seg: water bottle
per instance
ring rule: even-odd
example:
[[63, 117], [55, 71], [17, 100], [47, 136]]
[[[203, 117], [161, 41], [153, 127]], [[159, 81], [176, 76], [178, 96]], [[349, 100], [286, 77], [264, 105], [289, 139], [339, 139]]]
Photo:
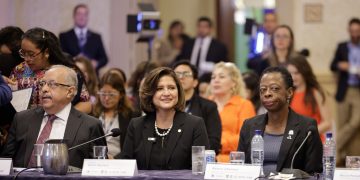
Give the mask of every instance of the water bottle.
[[261, 135], [261, 130], [255, 130], [255, 135], [252, 139], [251, 144], [251, 161], [253, 165], [263, 165], [264, 157], [264, 143], [263, 139]]
[[336, 149], [335, 142], [332, 137], [332, 133], [326, 133], [326, 140], [323, 147], [323, 176], [325, 180], [332, 180], [334, 176], [335, 166], [336, 168], [335, 161], [336, 163], [335, 159]]

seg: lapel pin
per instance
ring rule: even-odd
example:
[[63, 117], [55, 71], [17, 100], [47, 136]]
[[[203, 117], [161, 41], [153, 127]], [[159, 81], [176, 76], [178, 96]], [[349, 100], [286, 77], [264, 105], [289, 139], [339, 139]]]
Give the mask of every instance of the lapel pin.
[[290, 134], [287, 138], [287, 139], [291, 140], [292, 138]]
[[292, 135], [294, 134], [294, 131], [293, 130], [289, 130], [289, 133], [287, 134]]
[[147, 140], [151, 142], [156, 142], [156, 138], [154, 137], [148, 137]]
[[180, 134], [182, 130], [180, 129], [178, 129], [178, 131]]

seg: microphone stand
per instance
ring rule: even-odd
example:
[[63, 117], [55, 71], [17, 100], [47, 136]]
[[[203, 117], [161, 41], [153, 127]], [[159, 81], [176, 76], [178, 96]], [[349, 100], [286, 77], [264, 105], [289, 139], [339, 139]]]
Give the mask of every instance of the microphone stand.
[[297, 179], [303, 179], [308, 178], [311, 176], [308, 173], [299, 169], [293, 169], [293, 166], [294, 160], [296, 156], [299, 151], [311, 134], [311, 131], [309, 131], [307, 135], [303, 141], [302, 143], [294, 154], [291, 162], [291, 168], [285, 168], [280, 172], [283, 174], [293, 174], [293, 176]]
[[112, 136], [113, 133], [111, 133], [113, 132], [109, 133], [104, 136], [99, 137], [90, 141], [85, 142], [81, 144], [74, 146], [68, 149], [69, 151], [76, 148], [81, 146], [95, 141], [109, 136]]

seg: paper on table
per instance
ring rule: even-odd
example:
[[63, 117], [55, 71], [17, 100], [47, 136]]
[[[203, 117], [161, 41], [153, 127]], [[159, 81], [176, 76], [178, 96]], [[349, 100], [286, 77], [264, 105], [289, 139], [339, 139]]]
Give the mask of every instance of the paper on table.
[[11, 103], [17, 112], [25, 110], [28, 108], [30, 100], [32, 93], [32, 88], [29, 88], [20, 90], [16, 91], [13, 91], [12, 93], [13, 99], [12, 97]]

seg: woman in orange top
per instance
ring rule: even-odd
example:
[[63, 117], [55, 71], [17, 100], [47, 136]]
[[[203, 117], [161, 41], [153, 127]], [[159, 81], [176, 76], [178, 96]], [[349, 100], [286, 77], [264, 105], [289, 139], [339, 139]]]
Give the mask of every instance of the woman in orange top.
[[310, 65], [304, 57], [300, 56], [296, 58], [290, 59], [287, 68], [291, 74], [294, 81], [295, 90], [294, 95], [291, 101], [290, 107], [296, 112], [302, 115], [310, 117], [316, 120], [318, 124], [318, 129], [322, 139], [324, 142], [324, 133], [331, 130], [331, 118], [332, 118], [328, 102], [325, 97], [325, 93], [316, 79], [314, 74]]
[[236, 151], [238, 146], [238, 142], [240, 130], [242, 126], [244, 120], [252, 117], [256, 115], [255, 110], [253, 105], [250, 101], [245, 98], [245, 85], [242, 78], [241, 74], [235, 64], [229, 62], [225, 63], [221, 62], [216, 64], [212, 74], [210, 85], [212, 95], [213, 95], [211, 99], [215, 101], [217, 105], [221, 120], [222, 124], [221, 149], [219, 154], [217, 157], [217, 162], [229, 162], [229, 155], [231, 151]]

